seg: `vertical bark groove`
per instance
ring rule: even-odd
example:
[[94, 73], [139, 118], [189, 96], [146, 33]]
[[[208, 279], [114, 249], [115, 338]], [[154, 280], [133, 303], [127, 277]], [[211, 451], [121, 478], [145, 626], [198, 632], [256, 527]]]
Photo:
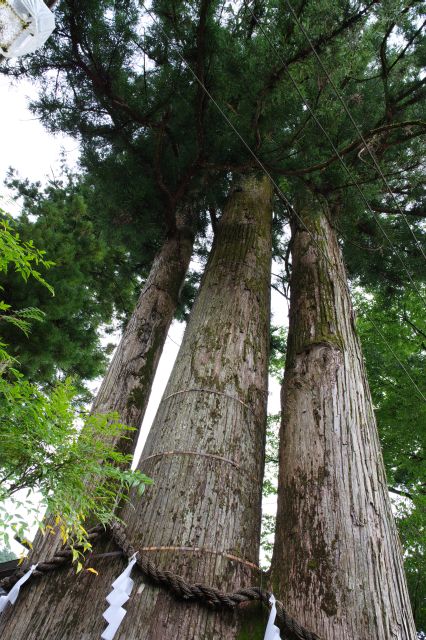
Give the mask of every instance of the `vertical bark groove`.
[[[257, 564], [260, 534], [260, 509], [266, 421], [272, 190], [268, 180], [248, 177], [242, 181], [242, 191], [231, 195], [226, 206], [202, 284], [170, 379], [143, 451], [140, 469], [155, 480], [141, 499], [133, 496], [132, 504], [125, 506], [121, 516], [128, 526], [128, 535], [136, 547], [201, 547], [218, 553], [181, 553], [172, 550], [152, 551], [149, 558], [160, 567], [182, 575], [191, 582], [204, 582], [229, 591], [253, 583], [259, 576], [249, 565], [236, 561], [225, 554]], [[111, 584], [123, 567], [123, 561], [117, 558], [99, 559], [93, 565], [99, 572], [98, 577], [83, 571], [79, 576], [62, 568], [54, 578], [41, 580], [26, 590], [5, 622], [2, 640], [30, 640], [91, 640], [99, 637], [105, 625], [101, 616]], [[163, 640], [168, 637], [183, 640], [229, 640], [237, 634], [238, 620], [234, 613], [209, 611], [199, 606], [176, 601], [164, 590], [145, 584], [135, 571], [135, 588], [126, 608], [128, 612], [116, 636], [116, 640]], [[155, 455], [180, 449], [212, 455]], [[234, 460], [241, 469], [217, 459], [214, 455]], [[196, 388], [208, 389], [219, 393], [201, 391], [179, 392]], [[107, 543], [99, 551], [113, 549], [112, 543]]]
[[[403, 569], [400, 545], [391, 510], [377, 429], [360, 345], [355, 331], [354, 318], [342, 257], [335, 234], [324, 212], [310, 200], [305, 200], [299, 211], [307, 228], [293, 226], [293, 235], [290, 321], [286, 367], [282, 391], [282, 412], [278, 507], [276, 535], [272, 565], [272, 580], [275, 592], [292, 616], [326, 640], [414, 640], [416, 636]], [[317, 248], [317, 243], [328, 260]]]
[[122, 422], [137, 429], [130, 440], [122, 439], [116, 447], [125, 453], [133, 451], [148, 402], [154, 376], [177, 305], [180, 291], [188, 268], [192, 252], [193, 242], [192, 232], [186, 227], [178, 227], [177, 232], [165, 241], [155, 259], [131, 317], [127, 325], [92, 407], [92, 413], [104, 413], [115, 411], [119, 414]]
[[[116, 410], [122, 422], [136, 429], [129, 438], [121, 438], [114, 446], [123, 453], [131, 453], [134, 449], [147, 404], [156, 369], [178, 301], [179, 295], [191, 258], [193, 243], [193, 234], [184, 223], [184, 216], [181, 216], [176, 234], [165, 241], [154, 261], [135, 308], [128, 323], [91, 408], [91, 413], [107, 413]], [[62, 599], [72, 598], [75, 591], [75, 568], [68, 571], [62, 568], [56, 575], [35, 581], [28, 591], [28, 600], [26, 604], [29, 613], [35, 608], [44, 620], [39, 630], [35, 632], [34, 638], [80, 638], [99, 637], [101, 633], [91, 636], [76, 631], [71, 622], [68, 629], [61, 617], [54, 620], [46, 614], [46, 608], [58, 603], [59, 609], [63, 606]], [[14, 608], [5, 612], [0, 621], [1, 637], [16, 640], [27, 637], [34, 617], [18, 619]], [[32, 563], [50, 557], [63, 545], [59, 534], [43, 536], [37, 532], [31, 557]], [[83, 593], [90, 593], [97, 586], [83, 577]], [[105, 608], [102, 596], [97, 603], [98, 616]]]

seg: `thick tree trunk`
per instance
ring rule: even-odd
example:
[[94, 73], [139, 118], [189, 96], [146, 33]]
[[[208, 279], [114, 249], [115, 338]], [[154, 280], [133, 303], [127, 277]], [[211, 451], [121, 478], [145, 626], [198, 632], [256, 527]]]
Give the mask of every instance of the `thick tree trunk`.
[[[177, 232], [165, 240], [153, 263], [138, 300], [91, 408], [91, 413], [106, 413], [114, 411], [118, 413], [122, 422], [135, 428], [135, 432], [128, 432], [125, 438], [121, 437], [115, 444], [116, 449], [124, 453], [132, 453], [136, 445], [138, 436], [149, 398], [151, 387], [170, 325], [175, 313], [180, 293], [191, 258], [194, 237], [185, 215], [179, 215]], [[31, 562], [36, 562], [53, 556], [54, 552], [63, 544], [58, 534], [44, 536], [38, 531], [34, 543], [34, 548], [31, 554]], [[11, 621], [0, 634], [6, 638], [10, 632], [10, 638], [27, 637], [23, 629], [13, 616], [13, 612], [9, 611]], [[54, 586], [63, 580], [63, 576], [53, 579]], [[57, 631], [53, 631], [49, 638], [60, 637]], [[8, 613], [0, 621], [0, 625], [7, 620]], [[73, 579], [71, 573], [67, 579]], [[55, 524], [51, 520], [50, 527]]]
[[307, 196], [298, 209], [305, 227], [293, 220], [293, 233], [290, 320], [285, 375], [282, 390], [282, 414], [277, 525], [272, 565], [272, 581], [274, 592], [298, 621], [327, 640], [412, 640], [416, 637], [403, 568], [401, 550], [391, 510], [376, 424], [361, 350], [354, 323], [354, 317], [340, 249], [326, 210]]
[[[136, 548], [155, 547], [156, 551], [145, 551], [159, 567], [179, 573], [192, 582], [203, 582], [229, 591], [256, 582], [260, 531], [260, 511], [266, 418], [272, 189], [268, 181], [251, 177], [243, 180], [240, 188], [230, 196], [218, 229], [214, 246], [177, 360], [138, 467], [155, 481], [141, 498], [133, 497], [132, 504], [125, 507], [121, 516], [128, 525], [127, 531]], [[94, 558], [91, 565], [100, 572], [98, 576], [84, 571], [77, 576], [73, 570], [63, 569], [28, 586], [14, 607], [8, 610], [1, 640], [96, 640], [105, 627], [102, 615], [111, 584], [124, 567], [122, 558]], [[227, 640], [236, 637], [239, 625], [236, 615], [225, 611], [215, 612], [196, 605], [176, 601], [167, 591], [147, 585], [135, 569], [136, 586], [126, 608], [128, 612], [114, 640], [203, 640]], [[95, 551], [112, 550], [115, 546], [110, 542]]]
[[180, 220], [177, 232], [165, 241], [154, 261], [135, 308], [124, 332], [92, 407], [92, 413], [105, 413], [113, 411], [118, 413], [122, 422], [136, 429], [127, 439], [122, 438], [115, 447], [124, 453], [133, 452], [148, 402], [152, 384], [168, 331], [176, 310], [180, 291], [184, 281], [191, 257], [193, 244], [193, 232]]

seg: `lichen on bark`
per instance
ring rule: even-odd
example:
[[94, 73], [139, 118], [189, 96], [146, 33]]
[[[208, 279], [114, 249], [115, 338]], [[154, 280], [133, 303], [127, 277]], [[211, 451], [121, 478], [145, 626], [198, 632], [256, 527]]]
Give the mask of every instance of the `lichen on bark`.
[[282, 389], [282, 419], [280, 437], [278, 507], [275, 543], [272, 562], [272, 583], [275, 594], [294, 617], [303, 625], [327, 640], [396, 640], [412, 640], [416, 637], [403, 570], [400, 546], [391, 510], [375, 420], [359, 341], [355, 331], [353, 313], [343, 260], [327, 206], [306, 193], [297, 205], [297, 219], [292, 221], [292, 262], [290, 320], [285, 373]]
[[[220, 222], [217, 236], [175, 365], [143, 452], [139, 468], [154, 480], [142, 497], [132, 496], [132, 504], [124, 507], [121, 516], [127, 524], [127, 534], [136, 547], [163, 547], [158, 551], [149, 551], [150, 559], [161, 568], [183, 575], [190, 582], [201, 582], [231, 591], [257, 582], [259, 572], [248, 563], [257, 563], [260, 538], [260, 510], [266, 416], [272, 204], [272, 189], [268, 180], [250, 175], [242, 179], [241, 190], [231, 194]], [[123, 559], [114, 557], [96, 559], [97, 577], [82, 571], [78, 576], [64, 570], [28, 589], [15, 605], [14, 616], [27, 640], [66, 640], [99, 638], [104, 626], [102, 614], [111, 583], [123, 569]], [[240, 627], [238, 614], [226, 611], [212, 611], [198, 605], [176, 600], [166, 591], [148, 584], [135, 572], [134, 593], [126, 606], [127, 614], [117, 635], [117, 640], [157, 640], [177, 637], [181, 640], [230, 640], [235, 638]], [[17, 637], [10, 619], [5, 622], [2, 638], [9, 640]], [[101, 552], [115, 549], [111, 543], [103, 542], [95, 551]], [[237, 555], [242, 561], [229, 560], [225, 554]], [[183, 551], [172, 547], [188, 547], [202, 551]]]

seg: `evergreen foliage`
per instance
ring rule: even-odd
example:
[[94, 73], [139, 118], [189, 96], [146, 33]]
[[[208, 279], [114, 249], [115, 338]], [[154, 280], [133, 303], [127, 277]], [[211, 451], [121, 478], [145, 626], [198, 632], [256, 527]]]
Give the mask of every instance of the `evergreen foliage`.
[[[80, 556], [91, 547], [83, 523], [90, 516], [105, 524], [113, 519], [118, 494], [125, 497], [132, 486], [141, 491], [150, 480], [142, 473], [128, 469], [132, 458], [114, 450], [114, 440], [131, 429], [120, 423], [116, 414], [80, 415], [79, 426], [75, 406], [76, 390], [68, 379], [58, 384], [48, 393], [42, 391], [33, 383], [28, 381], [19, 369], [19, 361], [8, 353], [6, 343], [0, 341], [0, 438], [2, 445], [0, 456], [0, 537], [7, 547], [11, 530], [21, 539], [29, 537], [28, 515], [32, 514], [35, 523], [41, 526], [46, 508], [59, 526], [64, 542], [68, 541], [74, 549], [73, 558], [77, 563], [77, 570], [81, 569]], [[35, 248], [33, 241], [23, 241], [12, 223], [5, 218], [0, 229], [0, 271], [7, 272], [10, 266], [25, 283], [31, 278], [46, 288], [52, 296], [54, 289], [42, 277], [36, 266], [52, 267], [52, 263], [44, 258], [45, 252]], [[29, 338], [30, 320], [43, 321], [43, 314], [36, 309], [14, 309], [10, 304], [0, 301], [0, 308], [8, 314], [1, 316], [2, 328], [11, 325], [23, 331]], [[83, 551], [75, 549], [81, 544]], [[38, 491], [39, 501], [33, 491]]]
[[[125, 320], [133, 307], [146, 267], [142, 259], [137, 265], [117, 232], [114, 243], [111, 238], [112, 230], [98, 222], [95, 205], [90, 203], [95, 195], [88, 184], [69, 175], [61, 181], [49, 185], [44, 189], [12, 177], [8, 184], [15, 188], [16, 196], [23, 197], [23, 212], [15, 221], [14, 226], [23, 240], [33, 240], [40, 249], [47, 250], [54, 264], [50, 265], [49, 282], [55, 291], [55, 295], [39, 281], [28, 287], [16, 271], [10, 270], [0, 275], [0, 283], [12, 308], [35, 307], [43, 311], [44, 322], [33, 325], [30, 339], [22, 334], [17, 327], [9, 325], [3, 329], [3, 335], [13, 356], [19, 359], [22, 371], [32, 380], [42, 384], [52, 383], [61, 375], [73, 376], [76, 381], [91, 379], [103, 372], [107, 356], [100, 342], [100, 329], [111, 331], [119, 323]], [[147, 258], [152, 260], [152, 251]]]
[[0, 563], [1, 563], [16, 559], [16, 558], [15, 554], [6, 548], [2, 548], [1, 550], [0, 548]]
[[[41, 197], [34, 192], [29, 214], [38, 216], [35, 222], [24, 215], [20, 220], [23, 237], [34, 237], [58, 264], [67, 259], [61, 252], [65, 236], [71, 243], [72, 264], [54, 282], [63, 325], [47, 335], [48, 321], [55, 327], [55, 303], [24, 292], [14, 306], [38, 306], [46, 312], [46, 322], [34, 328], [34, 345], [16, 350], [29, 372], [41, 381], [53, 380], [56, 368], [88, 378], [100, 370], [102, 357], [95, 331], [115, 314], [125, 315], [131, 307], [139, 268], [144, 272], [165, 235], [173, 232], [178, 209], [189, 204], [197, 209], [195, 225], [200, 237], [205, 231], [208, 211], [213, 228], [232, 175], [259, 168], [254, 159], [192, 75], [193, 70], [276, 181], [292, 206], [297, 207], [299, 193], [307, 187], [331, 203], [330, 216], [338, 231], [351, 281], [362, 287], [357, 299], [360, 331], [377, 415], [389, 484], [406, 498], [399, 506], [398, 522], [406, 553], [406, 568], [418, 629], [426, 627], [423, 581], [425, 560], [424, 463], [425, 409], [408, 377], [371, 325], [372, 318], [420, 388], [424, 377], [425, 330], [419, 293], [424, 296], [425, 261], [417, 244], [425, 246], [422, 138], [425, 132], [425, 40], [420, 3], [311, 0], [293, 3], [297, 14], [363, 134], [357, 132], [284, 1], [236, 3], [155, 0], [149, 13], [135, 2], [61, 0], [57, 9], [58, 30], [40, 53], [3, 68], [1, 72], [38, 79], [42, 93], [31, 107], [49, 129], [74, 135], [82, 146], [82, 163], [90, 184], [66, 185]], [[290, 243], [283, 236], [283, 227], [293, 215], [281, 201], [275, 209], [275, 253], [283, 262], [282, 282], [288, 285]], [[55, 197], [85, 211], [68, 217], [65, 204], [50, 205]], [[388, 193], [370, 153], [379, 163], [397, 201]], [[316, 117], [325, 128], [338, 154], [317, 125]], [[116, 281], [124, 299], [120, 303], [112, 289]], [[58, 220], [56, 240], [49, 220]], [[349, 173], [340, 165], [339, 154], [347, 164]], [[355, 180], [360, 184], [365, 198], [360, 197]], [[64, 295], [58, 296], [63, 278]]]

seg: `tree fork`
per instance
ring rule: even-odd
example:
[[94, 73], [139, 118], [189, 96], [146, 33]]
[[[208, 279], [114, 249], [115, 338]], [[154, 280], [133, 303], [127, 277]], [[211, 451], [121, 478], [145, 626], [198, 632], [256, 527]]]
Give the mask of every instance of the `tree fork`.
[[[260, 512], [266, 419], [272, 202], [272, 187], [267, 179], [244, 177], [228, 199], [202, 283], [173, 371], [143, 452], [139, 468], [155, 481], [141, 498], [132, 495], [132, 503], [124, 507], [121, 517], [127, 524], [127, 534], [137, 549], [156, 547], [146, 552], [160, 569], [173, 571], [193, 583], [202, 582], [230, 592], [260, 581], [257, 567], [260, 535]], [[106, 626], [102, 617], [111, 584], [124, 567], [122, 558], [95, 558], [91, 563], [99, 575], [62, 568], [49, 578], [36, 580], [24, 590], [15, 606], [5, 613], [1, 640], [53, 640], [96, 639]], [[162, 640], [167, 637], [183, 640], [231, 640], [239, 633], [239, 613], [210, 611], [198, 605], [176, 601], [166, 590], [147, 585], [135, 571], [135, 588], [126, 608], [128, 612], [116, 636], [117, 640]], [[96, 552], [115, 550], [114, 542], [108, 541], [96, 547]], [[260, 624], [256, 606], [253, 624]], [[250, 627], [252, 623], [249, 615], [245, 615], [245, 625]], [[42, 546], [36, 556], [48, 556]]]
[[289, 331], [285, 374], [282, 389], [282, 420], [280, 436], [278, 506], [276, 533], [271, 572], [273, 590], [292, 616], [326, 640], [415, 640], [416, 634], [404, 574], [401, 549], [391, 509], [375, 418], [360, 344], [357, 337], [352, 306], [342, 256], [327, 208], [305, 193], [298, 205], [299, 221], [292, 220], [292, 265]]

